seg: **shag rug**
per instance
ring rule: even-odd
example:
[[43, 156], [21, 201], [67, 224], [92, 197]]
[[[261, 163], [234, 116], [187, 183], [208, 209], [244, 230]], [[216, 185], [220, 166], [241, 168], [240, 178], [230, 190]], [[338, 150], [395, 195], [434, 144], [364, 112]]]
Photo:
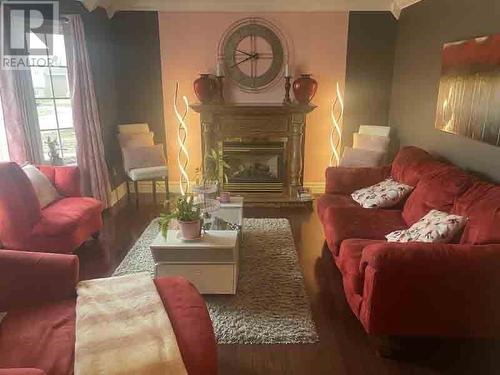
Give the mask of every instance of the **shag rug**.
[[[240, 271], [236, 295], [204, 295], [213, 324], [218, 343], [223, 344], [276, 344], [313, 343], [319, 340], [312, 317], [309, 301], [305, 290], [303, 277], [299, 265], [289, 222], [285, 219], [257, 219], [249, 218], [244, 220], [242, 242], [240, 248]], [[115, 271], [114, 276], [146, 271], [154, 275], [154, 263], [149, 246], [159, 233], [158, 219], [154, 219]]]

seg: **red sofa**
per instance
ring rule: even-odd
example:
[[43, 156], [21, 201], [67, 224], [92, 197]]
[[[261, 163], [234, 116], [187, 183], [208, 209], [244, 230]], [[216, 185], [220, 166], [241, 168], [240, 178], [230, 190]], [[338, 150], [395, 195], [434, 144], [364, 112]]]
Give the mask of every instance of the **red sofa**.
[[102, 227], [102, 203], [95, 199], [81, 196], [80, 187], [80, 173], [77, 167], [66, 166], [62, 167], [42, 166], [38, 167], [50, 180], [63, 198], [41, 209], [33, 187], [25, 174], [17, 164], [11, 163], [0, 163], [0, 241], [5, 248], [30, 251], [35, 250], [44, 252], [71, 253], [90, 237], [100, 231]]
[[[492, 337], [500, 337], [500, 216], [500, 186], [481, 181], [452, 165], [435, 159], [428, 153], [415, 147], [407, 147], [400, 151], [391, 166], [382, 168], [328, 168], [326, 172], [326, 193], [318, 199], [317, 210], [324, 229], [327, 244], [342, 275], [346, 298], [352, 310], [369, 334], [387, 336]], [[450, 244], [400, 243], [387, 243], [384, 236], [392, 231], [408, 227], [432, 209], [436, 209], [469, 217], [462, 235]], [[364, 209], [351, 199], [350, 195], [354, 190], [377, 183], [390, 176], [396, 180], [416, 187], [405, 202], [393, 209]]]
[[[9, 311], [0, 325], [0, 374], [39, 375], [73, 375], [75, 335], [75, 306], [76, 300], [75, 287], [78, 280], [78, 258], [72, 255], [0, 250], [0, 311]], [[165, 277], [154, 280], [166, 310], [170, 318], [187, 371], [191, 375], [209, 375], [217, 373], [217, 357], [216, 344], [212, 326], [204, 301], [194, 287], [185, 279], [178, 277]]]

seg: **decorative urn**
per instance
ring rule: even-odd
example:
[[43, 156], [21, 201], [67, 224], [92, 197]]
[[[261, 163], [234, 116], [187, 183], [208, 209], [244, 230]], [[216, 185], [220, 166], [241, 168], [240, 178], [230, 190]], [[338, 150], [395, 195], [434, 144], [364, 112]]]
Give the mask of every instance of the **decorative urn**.
[[299, 78], [296, 79], [293, 83], [293, 90], [295, 98], [299, 103], [303, 104], [307, 104], [311, 101], [315, 94], [317, 90], [318, 84], [316, 80], [311, 77], [311, 74], [301, 74]]
[[197, 97], [201, 103], [207, 103], [211, 102], [217, 92], [217, 82], [208, 74], [199, 74], [201, 76], [194, 81], [194, 90]]

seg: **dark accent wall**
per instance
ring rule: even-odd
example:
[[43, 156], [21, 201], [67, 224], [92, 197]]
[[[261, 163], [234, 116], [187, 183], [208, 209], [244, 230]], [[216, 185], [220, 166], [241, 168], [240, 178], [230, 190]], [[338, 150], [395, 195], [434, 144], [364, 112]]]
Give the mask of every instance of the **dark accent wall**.
[[397, 21], [390, 12], [349, 12], [349, 19], [347, 57], [345, 92], [345, 106], [343, 130], [344, 146], [352, 146], [352, 133], [356, 132], [361, 124], [386, 126], [389, 122], [389, 114], [395, 45], [397, 33]]
[[119, 110], [118, 105], [118, 97], [116, 87], [116, 65], [113, 53], [112, 34], [111, 23], [104, 9], [98, 8], [92, 12], [86, 12], [82, 14], [89, 57], [92, 69], [95, 92], [97, 101], [107, 163], [112, 187], [118, 186], [123, 180], [122, 163], [116, 135], [117, 114]]
[[107, 161], [112, 187], [115, 188], [126, 180], [117, 136], [117, 125], [122, 123], [147, 122], [155, 133], [155, 142], [165, 144], [165, 130], [163, 112], [163, 94], [161, 76], [161, 63], [157, 12], [118, 12], [110, 20], [102, 7], [90, 12], [84, 9], [80, 2], [72, 0], [60, 2], [61, 14], [81, 14], [85, 30], [87, 46], [93, 77]]
[[112, 20], [114, 54], [116, 67], [116, 85], [118, 96], [118, 110], [117, 117], [118, 123], [124, 123], [147, 122], [155, 134], [155, 142], [165, 144], [165, 130], [163, 110], [163, 94], [161, 68], [160, 47], [157, 12], [118, 12]]
[[395, 60], [390, 118], [390, 123], [396, 130], [401, 145], [416, 145], [440, 155], [461, 166], [484, 174], [495, 180], [500, 181], [500, 148], [459, 136], [445, 133], [434, 128], [435, 116], [441, 68], [441, 57], [442, 45], [447, 42], [500, 32], [500, 2], [496, 0], [425, 0], [405, 9], [400, 17]]

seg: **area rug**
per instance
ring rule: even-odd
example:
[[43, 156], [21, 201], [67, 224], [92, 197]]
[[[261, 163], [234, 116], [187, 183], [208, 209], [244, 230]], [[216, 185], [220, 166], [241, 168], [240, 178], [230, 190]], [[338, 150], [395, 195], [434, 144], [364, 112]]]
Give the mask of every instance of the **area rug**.
[[[250, 219], [244, 219], [242, 242], [240, 249], [240, 273], [236, 295], [204, 295], [213, 324], [218, 343], [223, 344], [276, 344], [313, 343], [319, 340], [312, 317], [309, 301], [305, 290], [303, 277], [299, 265], [289, 222], [285, 219]], [[156, 218], [147, 228], [113, 274], [120, 275], [146, 271], [154, 274], [154, 265], [149, 246], [159, 232], [158, 222]]]

